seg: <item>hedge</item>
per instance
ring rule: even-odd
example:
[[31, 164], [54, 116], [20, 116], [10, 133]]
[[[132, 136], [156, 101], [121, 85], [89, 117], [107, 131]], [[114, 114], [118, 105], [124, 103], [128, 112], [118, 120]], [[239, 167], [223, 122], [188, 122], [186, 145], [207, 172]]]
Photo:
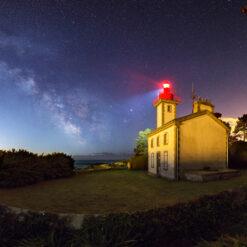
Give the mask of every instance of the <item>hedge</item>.
[[194, 202], [179, 204], [175, 206], [162, 209], [156, 209], [145, 212], [141, 212], [130, 215], [128, 214], [121, 214], [96, 217], [90, 216], [84, 223], [82, 230], [87, 241], [94, 246], [103, 246], [107, 247], [114, 246], [136, 246], [149, 247], [153, 246], [157, 247], [168, 246], [189, 246], [201, 239], [213, 239], [220, 235], [226, 228], [228, 224], [232, 225], [232, 219], [236, 220], [240, 218], [241, 212], [246, 211], [246, 201], [240, 205], [233, 204], [232, 193], [225, 192], [215, 196], [207, 196]]
[[84, 246], [91, 247], [95, 246], [102, 247], [159, 247], [165, 246], [174, 247], [191, 246], [202, 239], [209, 240], [217, 239], [222, 234], [231, 233], [231, 228], [243, 218], [247, 211], [247, 207], [246, 194], [245, 190], [234, 192], [223, 192], [217, 195], [210, 196], [206, 196], [198, 200], [161, 209], [156, 209], [145, 212], [138, 212], [131, 214], [126, 213], [97, 216], [86, 216], [79, 230], [73, 229], [69, 224], [69, 220], [62, 219], [52, 214], [46, 214], [32, 213], [16, 215], [10, 212], [5, 207], [0, 207], [0, 246], [50, 246], [63, 247], [67, 246], [80, 247]]
[[39, 155], [23, 150], [17, 151], [13, 150], [11, 151], [0, 151], [0, 187], [4, 187], [6, 188], [22, 186], [36, 183], [40, 181], [52, 179], [72, 176], [74, 167], [74, 160], [69, 156], [63, 153], [55, 153], [44, 155]]

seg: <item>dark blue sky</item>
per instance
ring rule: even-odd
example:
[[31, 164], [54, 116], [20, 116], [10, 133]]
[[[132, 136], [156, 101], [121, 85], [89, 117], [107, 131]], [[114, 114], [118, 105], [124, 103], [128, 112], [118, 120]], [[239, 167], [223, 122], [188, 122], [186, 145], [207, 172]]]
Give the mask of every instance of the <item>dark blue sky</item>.
[[0, 109], [1, 116], [0, 127], [0, 149], [23, 148], [36, 152], [45, 152], [60, 151], [72, 154], [86, 154], [106, 152], [113, 153], [132, 152], [138, 132], [148, 127], [154, 130], [156, 123], [156, 112], [152, 102], [157, 93], [160, 80], [170, 80], [183, 100], [178, 107], [178, 116], [191, 113], [191, 84], [194, 83], [197, 95], [210, 98], [216, 107], [216, 111], [221, 112], [224, 117], [237, 117], [247, 112], [247, 16], [241, 13], [241, 7], [247, 4], [247, 0], [151, 0], [85, 0], [81, 1], [69, 0], [41, 0], [1, 0], [0, 5]]

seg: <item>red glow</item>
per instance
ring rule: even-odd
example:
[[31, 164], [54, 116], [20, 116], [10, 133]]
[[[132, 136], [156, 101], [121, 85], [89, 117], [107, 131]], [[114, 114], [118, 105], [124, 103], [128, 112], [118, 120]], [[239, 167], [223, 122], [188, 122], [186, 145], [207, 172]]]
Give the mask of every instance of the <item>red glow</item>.
[[174, 92], [171, 90], [172, 86], [171, 88], [171, 83], [169, 81], [165, 81], [161, 84], [163, 84], [163, 89], [161, 89], [159, 95], [155, 98], [153, 104], [154, 102], [154, 106], [159, 99], [164, 99], [176, 101], [181, 102], [180, 97], [175, 97]]
[[163, 88], [171, 88], [171, 82], [167, 81], [163, 81]]

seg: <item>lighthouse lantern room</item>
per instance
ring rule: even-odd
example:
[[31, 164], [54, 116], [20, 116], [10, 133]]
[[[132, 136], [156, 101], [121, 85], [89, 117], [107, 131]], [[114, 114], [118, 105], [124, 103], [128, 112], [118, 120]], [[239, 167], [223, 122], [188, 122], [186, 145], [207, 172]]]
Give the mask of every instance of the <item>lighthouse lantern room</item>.
[[166, 81], [162, 83], [163, 86], [159, 93], [159, 95], [155, 98], [153, 103], [154, 105], [157, 109], [157, 128], [161, 127], [162, 126], [168, 122], [174, 120], [176, 117], [176, 107], [180, 102], [180, 97], [175, 97], [175, 95], [173, 91], [172, 90], [172, 86], [170, 82]]

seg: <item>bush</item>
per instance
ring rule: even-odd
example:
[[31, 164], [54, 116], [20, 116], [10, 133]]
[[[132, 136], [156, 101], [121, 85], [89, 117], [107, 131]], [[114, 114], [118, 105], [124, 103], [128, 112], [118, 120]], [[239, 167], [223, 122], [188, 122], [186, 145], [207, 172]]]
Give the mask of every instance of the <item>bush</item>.
[[153, 246], [157, 247], [166, 246], [190, 246], [194, 243], [203, 238], [209, 240], [215, 239], [223, 232], [227, 225], [232, 225], [233, 220], [238, 221], [241, 217], [241, 212], [246, 211], [246, 201], [241, 206], [233, 204], [233, 196], [228, 191], [215, 196], [207, 196], [193, 202], [180, 204], [162, 209], [156, 209], [145, 212], [139, 212], [132, 214], [123, 214], [94, 217], [88, 217], [83, 224], [81, 236], [85, 241], [95, 246], [107, 247], [120, 246], [136, 246], [149, 247]]
[[[198, 200], [161, 209], [155, 209], [145, 212], [137, 212], [133, 214], [129, 214], [125, 213], [96, 216], [88, 216], [84, 218], [81, 229], [77, 230], [70, 228], [70, 222], [66, 219], [61, 219], [57, 216], [53, 214], [46, 214], [32, 213], [16, 215], [10, 212], [4, 207], [0, 207], [0, 246], [37, 246], [61, 247], [70, 246], [78, 247], [83, 246], [91, 247], [95, 246], [106, 247], [161, 247], [165, 246], [174, 247], [191, 246], [202, 239], [209, 241], [214, 240], [224, 234], [233, 234], [229, 230], [232, 225], [238, 224], [246, 213], [247, 204], [246, 199], [246, 193], [244, 191], [245, 199], [236, 202], [236, 195], [232, 192], [224, 192], [217, 195], [210, 196], [206, 196]], [[246, 224], [246, 221], [242, 223]]]
[[148, 164], [148, 156], [146, 155], [141, 155], [139, 156], [135, 156], [131, 158], [130, 157], [129, 164], [129, 169], [138, 170], [147, 170]]
[[69, 226], [69, 221], [65, 218], [60, 218], [54, 214], [46, 214], [36, 213], [30, 212], [26, 214], [20, 214], [18, 215], [14, 213], [9, 211], [6, 207], [0, 206], [0, 246], [9, 247], [17, 246], [20, 247], [28, 246], [33, 247], [65, 247], [70, 246], [69, 243], [73, 231]]
[[40, 181], [57, 178], [68, 177], [73, 175], [74, 164], [74, 160], [69, 156], [63, 153], [56, 153], [45, 155], [39, 155], [23, 150], [17, 151], [13, 150], [11, 151], [0, 151], [0, 187], [4, 187], [8, 188], [13, 187], [17, 187], [36, 183]]
[[233, 143], [231, 147], [229, 149], [229, 168], [243, 168], [247, 169], [247, 142], [239, 141], [234, 143]]
[[217, 241], [211, 242], [206, 241], [202, 241], [195, 247], [246, 247], [247, 245], [247, 237], [243, 235], [239, 236], [234, 236], [236, 237], [225, 235], [227, 236], [221, 236]]

